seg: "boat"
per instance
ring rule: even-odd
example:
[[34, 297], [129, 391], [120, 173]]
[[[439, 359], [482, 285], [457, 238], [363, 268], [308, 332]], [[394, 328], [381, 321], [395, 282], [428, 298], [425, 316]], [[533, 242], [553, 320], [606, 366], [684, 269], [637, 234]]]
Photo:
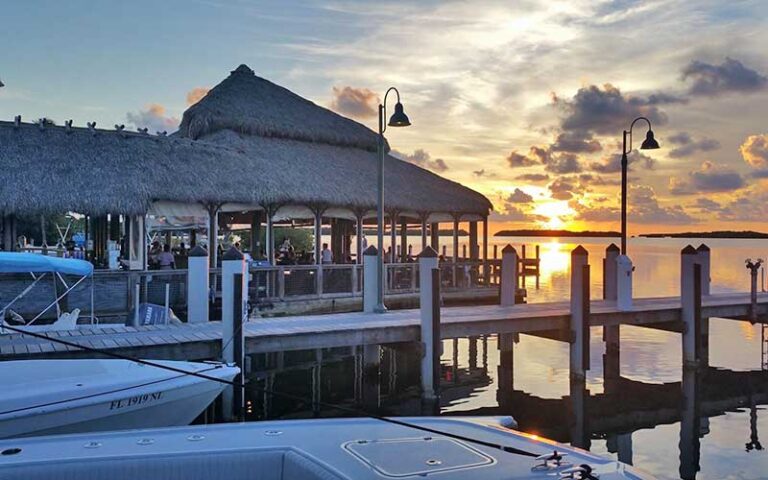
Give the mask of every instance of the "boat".
[[176, 370], [201, 374], [204, 378], [126, 360], [114, 359], [73, 359], [69, 360], [25, 360], [0, 362], [0, 438], [67, 433], [189, 425], [215, 399], [240, 371], [237, 367], [216, 363], [153, 360], [153, 363]]
[[463, 479], [555, 479], [648, 480], [654, 478], [625, 464], [509, 429], [501, 418], [419, 417], [394, 419], [356, 418], [271, 421], [44, 437], [0, 441], [0, 478], [34, 480], [53, 478], [87, 480], [108, 478], [112, 480], [156, 479], [173, 480], [207, 480], [218, 478], [233, 480], [343, 480], [434, 478], [442, 480]]
[[[51, 331], [74, 330], [80, 318], [80, 309], [75, 309], [71, 312], [61, 312], [61, 300], [90, 278], [90, 325], [95, 323], [94, 309], [93, 264], [84, 260], [53, 257], [45, 255], [25, 252], [0, 252], [0, 274], [29, 274], [31, 281], [18, 295], [9, 299], [0, 297], [0, 334], [17, 333], [21, 330], [37, 333]], [[13, 310], [14, 305], [27, 296], [46, 279], [63, 285], [63, 291], [59, 294], [56, 287], [51, 302], [32, 319], [27, 320]], [[41, 325], [36, 323], [44, 314], [55, 308], [57, 314], [53, 323]], [[71, 284], [67, 284], [64, 276], [76, 278]]]

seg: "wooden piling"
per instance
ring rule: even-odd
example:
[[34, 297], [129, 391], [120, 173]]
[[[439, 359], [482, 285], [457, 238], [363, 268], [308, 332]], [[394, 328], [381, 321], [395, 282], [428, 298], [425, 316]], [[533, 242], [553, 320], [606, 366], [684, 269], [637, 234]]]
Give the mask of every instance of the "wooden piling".
[[700, 317], [701, 299], [701, 265], [696, 263], [696, 250], [689, 244], [681, 252], [681, 319], [683, 324], [682, 335], [683, 367], [694, 367], [698, 366], [700, 336], [697, 313]]
[[518, 272], [517, 263], [518, 263], [516, 250], [508, 243], [502, 250], [501, 284], [500, 287], [500, 306], [511, 306], [515, 305], [515, 300], [518, 280], [517, 277]]
[[[421, 370], [422, 388], [422, 400], [429, 402], [434, 402], [438, 395], [435, 387], [440, 378], [435, 376], [435, 358], [439, 366], [440, 316], [440, 299], [439, 294], [440, 280], [437, 253], [429, 246], [419, 257], [420, 293], [420, 329], [422, 348]], [[436, 277], [432, 271], [437, 271]]]
[[244, 318], [243, 279], [243, 273], [236, 273], [233, 278], [233, 282], [234, 290], [233, 295], [234, 299], [233, 306], [233, 344], [234, 362], [240, 369], [240, 373], [234, 377], [233, 381], [241, 387], [234, 387], [233, 406], [233, 417], [240, 421], [244, 421], [245, 409], [245, 404], [244, 379], [246, 375], [245, 366], [244, 343], [244, 335], [243, 328]]
[[587, 250], [581, 246], [577, 246], [571, 253], [571, 280], [570, 299], [571, 313], [570, 372], [571, 379], [576, 380], [584, 379], [590, 366], [589, 361], [589, 330], [590, 296], [589, 288], [590, 284], [590, 276]]

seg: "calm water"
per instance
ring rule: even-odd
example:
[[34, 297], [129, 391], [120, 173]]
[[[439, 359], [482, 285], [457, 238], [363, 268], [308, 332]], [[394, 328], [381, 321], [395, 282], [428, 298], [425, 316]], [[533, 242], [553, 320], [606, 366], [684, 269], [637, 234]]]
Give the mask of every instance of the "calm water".
[[[600, 328], [592, 328], [591, 369], [584, 385], [569, 384], [567, 344], [521, 334], [512, 356], [501, 359], [496, 337], [445, 340], [443, 346], [440, 414], [487, 415], [512, 415], [522, 430], [566, 442], [631, 463], [661, 478], [677, 479], [768, 478], [768, 452], [757, 447], [760, 432], [768, 437], [768, 377], [761, 372], [761, 327], [726, 319], [710, 320], [710, 368], [699, 375], [682, 371], [680, 338], [677, 334], [623, 325], [621, 332], [621, 358], [605, 358]], [[268, 398], [253, 387], [248, 397], [249, 419], [337, 416], [345, 414], [312, 404], [319, 401], [390, 415], [424, 415], [419, 398], [419, 356], [412, 345], [382, 345], [380, 372], [366, 371], [360, 348], [351, 347], [301, 352], [280, 352], [253, 356], [253, 385], [308, 398], [305, 402]], [[663, 239], [633, 239], [628, 248], [635, 265], [635, 296], [675, 295], [679, 292], [679, 253], [689, 240]], [[749, 289], [749, 277], [743, 260], [767, 255], [768, 242], [748, 240], [706, 240], [712, 250], [712, 292], [743, 291]], [[541, 241], [542, 274], [538, 291], [528, 280], [530, 303], [566, 299], [569, 286], [569, 257], [576, 244], [551, 239], [493, 239], [496, 244], [531, 245]], [[602, 255], [609, 241], [587, 238], [581, 243], [588, 249], [592, 268], [592, 296], [602, 296]], [[604, 375], [603, 362], [619, 364], [620, 374]]]

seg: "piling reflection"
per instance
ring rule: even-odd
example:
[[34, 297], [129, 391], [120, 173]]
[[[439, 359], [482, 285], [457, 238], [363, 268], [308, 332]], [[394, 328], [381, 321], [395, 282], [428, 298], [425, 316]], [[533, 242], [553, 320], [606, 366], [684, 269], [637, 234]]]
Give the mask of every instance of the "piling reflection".
[[[548, 398], [535, 391], [526, 391], [516, 378], [524, 370], [527, 359], [520, 356], [518, 338], [510, 333], [491, 338], [481, 337], [445, 340], [440, 373], [441, 402], [437, 411], [420, 401], [420, 350], [417, 344], [376, 345], [254, 355], [247, 393], [248, 420], [348, 416], [352, 412], [335, 410], [326, 404], [332, 404], [382, 415], [490, 415], [513, 416], [523, 431], [613, 456], [623, 462], [639, 466], [663, 469], [662, 478], [693, 479], [712, 475], [702, 475], [702, 442], [717, 441], [720, 449], [735, 449], [752, 458], [768, 463], [758, 436], [760, 405], [768, 404], [768, 373], [757, 371], [734, 371], [712, 368], [682, 371], [677, 382], [651, 383], [625, 377], [619, 369], [618, 349], [607, 348], [603, 355], [602, 390], [594, 388], [594, 379], [570, 381], [566, 375], [567, 393], [557, 398]], [[731, 413], [745, 407], [742, 426], [750, 432], [734, 440], [730, 432], [724, 445], [722, 430], [710, 441], [710, 418]], [[677, 441], [678, 455], [649, 459], [648, 435], [656, 439], [665, 454], [675, 452], [668, 447]], [[285, 399], [265, 394], [264, 389], [292, 394], [301, 399]]]

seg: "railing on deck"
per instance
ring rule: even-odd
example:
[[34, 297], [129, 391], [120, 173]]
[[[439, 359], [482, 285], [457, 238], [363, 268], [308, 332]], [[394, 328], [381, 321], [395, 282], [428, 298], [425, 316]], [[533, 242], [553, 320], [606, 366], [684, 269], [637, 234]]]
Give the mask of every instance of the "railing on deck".
[[[252, 301], [281, 301], [326, 298], [360, 297], [363, 290], [363, 266], [354, 264], [326, 265], [251, 266], [250, 294]], [[96, 316], [127, 316], [136, 303], [136, 285], [139, 285], [139, 302], [165, 305], [166, 284], [168, 284], [169, 306], [183, 318], [187, 301], [187, 270], [120, 271], [96, 270], [93, 277], [94, 293], [94, 310]], [[500, 262], [490, 260], [484, 265], [481, 261], [440, 264], [443, 291], [454, 291], [484, 286], [486, 270], [490, 286], [497, 284], [500, 273]], [[419, 263], [385, 264], [385, 294], [389, 295], [418, 293], [419, 289]], [[52, 277], [40, 282], [33, 291], [14, 305], [13, 310], [25, 317], [36, 314], [55, 299], [56, 286]], [[0, 276], [0, 303], [9, 301], [26, 288], [34, 279], [28, 274], [5, 274]], [[91, 281], [87, 280], [76, 287], [61, 303], [62, 310], [70, 311], [79, 307], [82, 316], [90, 315], [90, 295]], [[210, 269], [210, 285], [221, 291], [221, 269]], [[64, 280], [70, 285], [77, 279], [64, 276]], [[55, 318], [55, 309], [51, 309], [50, 318]]]

